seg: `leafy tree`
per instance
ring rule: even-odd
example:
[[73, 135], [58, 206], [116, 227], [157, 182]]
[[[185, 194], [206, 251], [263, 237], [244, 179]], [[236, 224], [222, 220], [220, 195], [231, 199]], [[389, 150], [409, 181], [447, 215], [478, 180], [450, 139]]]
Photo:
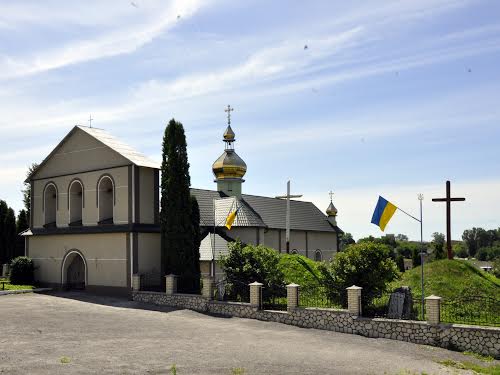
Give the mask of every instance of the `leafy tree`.
[[413, 267], [417, 267], [421, 265], [421, 254], [420, 256], [421, 251], [420, 247], [416, 247], [412, 249], [412, 263]]
[[11, 283], [15, 285], [32, 285], [34, 281], [34, 265], [32, 260], [27, 257], [22, 256], [16, 258], [11, 262], [10, 279]]
[[245, 299], [249, 297], [249, 289], [248, 284], [252, 283], [256, 281], [262, 283], [264, 288], [263, 293], [263, 298], [272, 294], [284, 294], [285, 277], [279, 266], [280, 256], [275, 250], [261, 245], [244, 245], [239, 241], [229, 243], [229, 255], [221, 257], [220, 264], [222, 269], [226, 275], [226, 279], [231, 286], [232, 292], [235, 296], [239, 296]]
[[402, 255], [404, 258], [411, 259], [414, 249], [419, 249], [417, 248], [421, 245], [412, 242], [400, 241], [402, 242], [398, 242], [398, 246], [396, 247], [395, 251], [397, 255]]
[[190, 195], [190, 179], [186, 140], [183, 125], [172, 118], [165, 130], [163, 141], [162, 159], [161, 198], [161, 211], [160, 215], [161, 233], [162, 261], [166, 274], [175, 274], [180, 276], [178, 288], [184, 291], [199, 291], [200, 285], [199, 250], [196, 246], [198, 241], [194, 234], [196, 230], [193, 224], [193, 202]]
[[345, 248], [349, 245], [354, 244], [355, 242], [351, 233], [344, 233], [340, 235], [340, 250], [346, 249]]
[[434, 258], [437, 259], [444, 259], [445, 257], [444, 247], [445, 243], [445, 238], [444, 234], [436, 232], [435, 231], [432, 235], [433, 241], [432, 239], [432, 244], [434, 251]]
[[[24, 189], [22, 190], [23, 196], [23, 202], [27, 213], [28, 223], [30, 222], [31, 208], [31, 186], [30, 182], [24, 182]], [[33, 163], [28, 169], [28, 171], [25, 178], [29, 178], [34, 171], [38, 168], [39, 164], [35, 163]]]
[[453, 246], [453, 253], [459, 258], [467, 258], [468, 256], [468, 254], [467, 249], [463, 243], [459, 243], [454, 245]]
[[362, 287], [362, 302], [363, 306], [369, 306], [374, 298], [379, 297], [387, 291], [389, 283], [400, 277], [396, 263], [390, 258], [391, 252], [388, 246], [384, 245], [367, 242], [362, 242], [351, 246], [343, 252], [338, 254], [330, 263], [320, 263], [318, 267], [321, 276], [317, 278], [326, 286], [331, 298], [335, 301], [345, 306], [347, 305], [347, 292], [346, 288], [355, 285]]
[[498, 278], [500, 278], [500, 258], [497, 258], [493, 263], [493, 268], [492, 270], [494, 275]]
[[481, 261], [492, 261], [498, 258], [500, 258], [500, 246], [493, 246], [489, 247], [483, 247], [479, 249], [476, 255], [477, 259]]
[[405, 242], [409, 240], [407, 235], [403, 234], [400, 234], [396, 235], [396, 240], [401, 242]]
[[398, 269], [401, 272], [405, 272], [404, 257], [401, 255], [397, 255], [396, 258], [395, 262], [396, 262]]

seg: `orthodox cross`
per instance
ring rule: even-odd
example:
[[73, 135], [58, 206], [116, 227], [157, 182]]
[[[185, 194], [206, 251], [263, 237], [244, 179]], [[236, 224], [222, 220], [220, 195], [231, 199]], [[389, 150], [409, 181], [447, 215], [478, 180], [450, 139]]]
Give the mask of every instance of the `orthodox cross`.
[[331, 202], [332, 202], [334, 193], [332, 192], [334, 191], [330, 191], [329, 194]]
[[234, 111], [234, 108], [231, 108], [229, 104], [227, 107], [227, 109], [225, 109], [225, 112], [227, 112], [228, 124], [229, 126], [231, 123], [231, 111]]
[[448, 259], [452, 259], [452, 255], [451, 234], [451, 202], [461, 201], [465, 201], [465, 198], [452, 198], [450, 191], [450, 181], [446, 181], [446, 198], [433, 198], [432, 201], [435, 202], [446, 202], [446, 210], [447, 232], [447, 247]]
[[92, 128], [92, 124], [93, 118], [91, 116], [90, 114], [89, 118], [88, 122], [89, 121], [90, 128]]
[[287, 185], [287, 194], [283, 196], [276, 196], [276, 198], [281, 199], [285, 199], [287, 200], [286, 211], [286, 252], [289, 253], [290, 251], [290, 198], [299, 198], [303, 196], [301, 195], [291, 195], [290, 192], [290, 180], [288, 180]]

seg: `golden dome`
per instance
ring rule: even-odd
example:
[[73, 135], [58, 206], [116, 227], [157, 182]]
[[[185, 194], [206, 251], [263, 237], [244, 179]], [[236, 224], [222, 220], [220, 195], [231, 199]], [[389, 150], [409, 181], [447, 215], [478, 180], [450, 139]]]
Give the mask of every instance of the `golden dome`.
[[[245, 175], [247, 168], [246, 163], [237, 155], [235, 151], [231, 149], [227, 149], [213, 164], [212, 168], [214, 174], [217, 179], [241, 179]], [[227, 128], [230, 130], [230, 127]]]
[[331, 201], [330, 203], [326, 211], [326, 212], [329, 217], [334, 216], [336, 216], [338, 212], [336, 208], [335, 207]]
[[235, 134], [230, 125], [229, 124], [223, 135], [223, 140], [226, 141], [231, 141], [231, 142], [235, 140]]

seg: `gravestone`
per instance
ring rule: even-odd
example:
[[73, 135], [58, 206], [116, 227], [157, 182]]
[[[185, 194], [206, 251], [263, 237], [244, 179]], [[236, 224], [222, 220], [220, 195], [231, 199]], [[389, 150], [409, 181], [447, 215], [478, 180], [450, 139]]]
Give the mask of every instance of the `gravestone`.
[[411, 290], [408, 286], [404, 286], [394, 290], [390, 297], [389, 302], [387, 317], [391, 319], [412, 319], [413, 302]]

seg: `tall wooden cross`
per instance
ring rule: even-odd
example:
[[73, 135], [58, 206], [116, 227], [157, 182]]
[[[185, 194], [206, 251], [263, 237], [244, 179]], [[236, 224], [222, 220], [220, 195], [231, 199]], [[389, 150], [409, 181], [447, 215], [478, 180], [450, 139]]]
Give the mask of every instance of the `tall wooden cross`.
[[89, 125], [91, 129], [92, 127], [92, 121], [94, 120], [91, 116], [90, 114], [89, 119]]
[[230, 104], [229, 106], [228, 104], [227, 109], [225, 109], [225, 112], [227, 112], [228, 121], [228, 125], [232, 124], [231, 123], [231, 111], [234, 111], [234, 108], [231, 108]]
[[287, 203], [286, 204], [286, 253], [290, 253], [290, 198], [299, 198], [303, 196], [301, 195], [291, 195], [290, 192], [290, 180], [288, 180], [287, 185], [287, 194], [283, 196], [276, 196], [276, 198], [281, 199], [286, 199]]
[[451, 234], [451, 202], [461, 201], [465, 201], [465, 198], [452, 198], [450, 191], [450, 181], [446, 181], [446, 198], [433, 198], [432, 201], [435, 202], [446, 202], [446, 209], [447, 231], [447, 249], [448, 259], [452, 259], [452, 255]]

